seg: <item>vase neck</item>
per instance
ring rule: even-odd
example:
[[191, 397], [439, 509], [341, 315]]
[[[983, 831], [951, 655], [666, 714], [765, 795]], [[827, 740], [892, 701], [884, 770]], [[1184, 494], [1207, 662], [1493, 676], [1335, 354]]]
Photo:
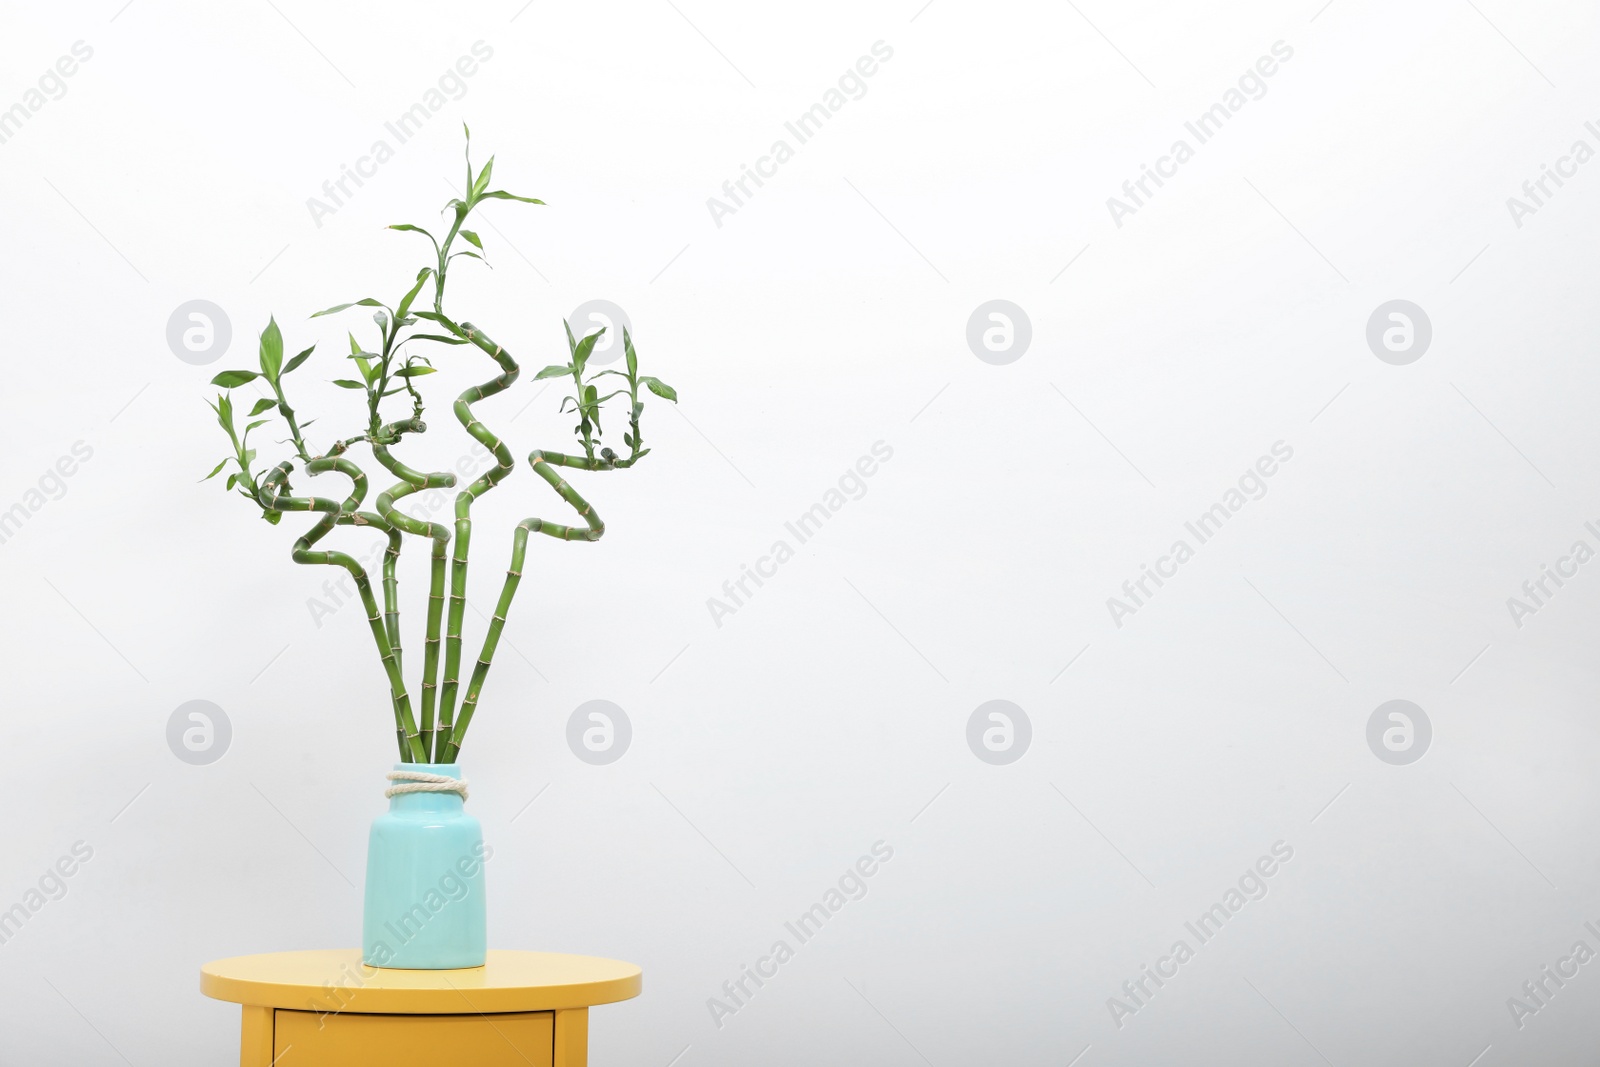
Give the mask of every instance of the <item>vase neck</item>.
[[[389, 797], [390, 811], [395, 812], [458, 814], [464, 812], [464, 802], [460, 794], [455, 792], [408, 792]], [[461, 780], [459, 764], [396, 763], [393, 770], [425, 773]]]

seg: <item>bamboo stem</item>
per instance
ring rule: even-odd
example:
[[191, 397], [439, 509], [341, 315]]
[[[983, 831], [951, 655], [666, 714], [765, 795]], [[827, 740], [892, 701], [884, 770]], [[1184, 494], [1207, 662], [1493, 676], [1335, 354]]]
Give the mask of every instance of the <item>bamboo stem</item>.
[[291, 438], [297, 453], [303, 461], [309, 462], [310, 459], [297, 418], [296, 412], [290, 406], [285, 396], [280, 376], [269, 380], [278, 403], [278, 410], [291, 432]]
[[397, 566], [400, 555], [402, 536], [401, 531], [392, 527], [387, 530], [388, 544], [385, 550], [382, 571], [385, 628], [397, 666], [403, 671], [402, 637], [400, 628]]
[[477, 705], [514, 597], [521, 580], [529, 534], [537, 531], [562, 540], [598, 541], [604, 534], [604, 523], [590, 505], [554, 468], [569, 467], [594, 471], [612, 470], [625, 463], [602, 459], [572, 457], [559, 453], [536, 450], [528, 457], [534, 469], [587, 522], [585, 529], [553, 523], [539, 518], [524, 519], [515, 529], [511, 562], [477, 662], [468, 684], [459, 719], [454, 725], [441, 757], [441, 762], [452, 762], [456, 759]]
[[[450, 528], [442, 524], [425, 522], [397, 510], [396, 504], [399, 499], [425, 489], [453, 488], [457, 481], [450, 472], [421, 473], [410, 468], [392, 456], [387, 446], [374, 443], [373, 452], [380, 463], [403, 481], [377, 497], [376, 506], [388, 522], [405, 533], [432, 538], [431, 576], [420, 700], [421, 721], [419, 726], [425, 761], [433, 761], [435, 749], [435, 711], [440, 644], [440, 626], [443, 613], [446, 554], [451, 535]], [[426, 428], [419, 418], [384, 427], [384, 437], [398, 437], [404, 432], [422, 432]]]
[[457, 324], [444, 320], [451, 332], [471, 342], [492, 357], [502, 369], [502, 373], [489, 381], [466, 390], [454, 401], [453, 412], [472, 437], [489, 448], [499, 462], [457, 495], [455, 507], [455, 533], [445, 645], [445, 664], [435, 747], [443, 743], [446, 755], [451, 756], [460, 748], [454, 737], [454, 713], [459, 684], [462, 634], [471, 534], [471, 506], [477, 497], [493, 488], [514, 469], [514, 460], [508, 447], [473, 415], [470, 405], [507, 389], [518, 377], [521, 370], [508, 353], [470, 323]]
[[313, 551], [313, 547], [344, 518], [356, 524], [366, 524], [376, 517], [356, 511], [366, 492], [366, 475], [348, 459], [322, 458], [307, 464], [308, 473], [314, 475], [332, 470], [351, 478], [353, 485], [351, 496], [342, 503], [329, 498], [308, 497], [300, 498], [286, 495], [290, 463], [286, 461], [278, 466], [262, 485], [262, 505], [276, 511], [314, 511], [322, 514], [316, 524], [295, 542], [291, 558], [298, 564], [340, 566], [352, 575], [361, 597], [390, 685], [396, 723], [397, 740], [403, 763], [424, 761], [418, 734], [396, 656], [379, 612], [367, 573], [358, 561], [346, 553], [332, 550]]
[[460, 716], [450, 734], [440, 737], [446, 742], [442, 751], [441, 762], [452, 762], [457, 759], [462, 741], [472, 719], [513, 598], [520, 583], [529, 531], [527, 522], [518, 525], [514, 532], [514, 542], [511, 560], [494, 614], [490, 621], [479, 657], [474, 667], [460, 711]]

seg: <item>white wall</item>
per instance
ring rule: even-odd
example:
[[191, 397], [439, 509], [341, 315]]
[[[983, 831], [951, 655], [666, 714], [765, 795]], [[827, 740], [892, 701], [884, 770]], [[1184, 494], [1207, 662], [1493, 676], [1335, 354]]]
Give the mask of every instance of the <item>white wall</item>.
[[[0, 106], [15, 104], [79, 40], [93, 53], [0, 148], [0, 287], [6, 307], [0, 506], [28, 512], [0, 546], [8, 813], [0, 861], [0, 909], [19, 902], [78, 841], [93, 854], [0, 950], [0, 1062], [38, 1064], [230, 1063], [238, 1013], [196, 993], [197, 967], [218, 956], [357, 942], [364, 844], [393, 751], [384, 683], [359, 609], [312, 619], [326, 573], [289, 562], [294, 522], [273, 529], [201, 477], [225, 451], [203, 402], [214, 371], [248, 364], [270, 313], [295, 351], [318, 340], [298, 401], [320, 442], [358, 419], [336, 378], [345, 321], [306, 320], [313, 309], [370, 294], [393, 300], [422, 264], [420, 240], [381, 227], [433, 219], [459, 176], [462, 120], [503, 185], [550, 205], [490, 204], [481, 229], [495, 270], [459, 270], [451, 303], [534, 369], [562, 358], [561, 317], [592, 297], [627, 308], [644, 362], [683, 394], [646, 416], [652, 455], [635, 470], [584, 482], [610, 529], [599, 546], [538, 542], [464, 759], [489, 839], [494, 944], [622, 957], [645, 967], [646, 995], [594, 1016], [597, 1064], [1569, 1064], [1599, 1036], [1600, 964], [1585, 965], [1538, 1012], [1515, 1021], [1506, 1001], [1600, 926], [1594, 650], [1600, 563], [1591, 562], [1520, 620], [1506, 602], [1580, 540], [1600, 549], [1593, 299], [1600, 163], [1582, 166], [1517, 225], [1505, 201], [1594, 132], [1596, 17], [1579, 3], [1273, 3], [743, 5], [714, 3], [389, 5], [378, 15], [289, 0], [243, 6], [109, 0], [93, 5], [7, 5]], [[707, 1005], [880, 840], [894, 858], [738, 1012], [716, 1024]], [[306, 205], [479, 40], [494, 53], [376, 174], [319, 225]], [[706, 205], [879, 40], [894, 54], [720, 227]], [[561, 511], [526, 468], [479, 505], [473, 602], [488, 613], [517, 518]], [[569, 419], [529, 383], [479, 409], [518, 453], [569, 443]], [[621, 761], [591, 767], [566, 747], [567, 717], [592, 698], [623, 706], [635, 733]], [[220, 363], [192, 367], [166, 345], [168, 316], [195, 298], [224, 308], [234, 339]], [[968, 316], [992, 298], [1025, 308], [1033, 342], [1015, 363], [990, 366], [967, 348]], [[967, 747], [968, 717], [994, 698], [1025, 708], [1033, 738], [1022, 760], [990, 766]], [[196, 698], [224, 708], [233, 738], [219, 762], [193, 767], [167, 748], [168, 717]], [[1373, 310], [1399, 298], [1425, 309], [1432, 345], [1407, 366], [1380, 361], [1365, 340]], [[1368, 719], [1395, 698], [1424, 709], [1433, 739], [1419, 762], [1391, 766], [1367, 745]], [[1293, 858], [1204, 946], [1185, 929], [1279, 841]], [[893, 455], [806, 545], [784, 530], [880, 440]], [[1184, 529], [1280, 441], [1293, 456], [1202, 546]], [[1281, 41], [1293, 53], [1205, 145], [1184, 129]], [[1183, 537], [1195, 556], [1118, 626], [1106, 601]], [[1119, 1027], [1107, 1002], [1182, 937], [1195, 955]], [[1195, 155], [1118, 226], [1106, 202], [1182, 137]], [[733, 614], [715, 621], [706, 603], [781, 538], [799, 550]], [[467, 444], [442, 401], [408, 455], [417, 466], [451, 463]], [[490, 373], [486, 359], [452, 349], [432, 383], [449, 395]], [[411, 662], [420, 650], [422, 546], [408, 544]], [[92, 457], [29, 496], [79, 441]]]

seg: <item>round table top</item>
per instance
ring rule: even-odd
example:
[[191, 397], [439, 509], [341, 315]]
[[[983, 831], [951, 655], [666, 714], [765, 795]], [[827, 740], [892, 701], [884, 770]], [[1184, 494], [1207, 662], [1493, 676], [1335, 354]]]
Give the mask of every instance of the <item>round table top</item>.
[[384, 1014], [462, 1014], [542, 1011], [593, 1006], [625, 1000], [640, 994], [643, 973], [637, 965], [603, 958], [525, 951], [489, 951], [484, 967], [452, 970], [414, 970], [371, 967], [363, 963], [358, 948], [275, 953], [229, 958], [206, 964], [201, 970], [200, 992], [215, 999], [248, 1005], [297, 1010]]

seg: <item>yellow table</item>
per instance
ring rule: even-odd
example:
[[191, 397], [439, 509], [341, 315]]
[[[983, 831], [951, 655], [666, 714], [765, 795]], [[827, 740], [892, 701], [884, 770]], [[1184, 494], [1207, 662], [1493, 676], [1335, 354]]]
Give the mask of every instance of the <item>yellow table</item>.
[[376, 968], [362, 964], [359, 949], [278, 953], [223, 959], [202, 967], [200, 989], [206, 996], [243, 1005], [240, 1067], [340, 1067], [469, 1064], [480, 1067], [586, 1067], [589, 1007], [637, 997], [643, 976], [636, 965], [608, 959], [523, 951], [490, 951], [483, 968], [434, 971]]

